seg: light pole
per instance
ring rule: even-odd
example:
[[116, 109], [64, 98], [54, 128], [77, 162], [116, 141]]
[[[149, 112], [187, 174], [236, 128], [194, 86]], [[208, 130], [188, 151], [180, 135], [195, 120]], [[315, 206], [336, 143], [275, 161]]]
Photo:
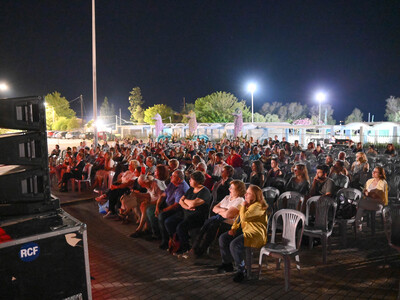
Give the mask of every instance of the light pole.
[[8, 91], [9, 87], [8, 87], [7, 83], [4, 82], [0, 82], [0, 92], [4, 92]]
[[93, 88], [93, 117], [95, 126], [94, 127], [94, 148], [95, 150], [98, 144], [97, 125], [96, 127], [97, 121], [97, 82], [96, 61], [96, 40], [95, 19], [95, 0], [92, 0], [92, 66], [93, 82], [92, 80]]
[[319, 103], [319, 110], [318, 125], [321, 123], [321, 102], [325, 101], [326, 99], [326, 93], [322, 92], [317, 92], [315, 96], [316, 99]]
[[256, 89], [256, 85], [254, 83], [250, 83], [249, 85], [248, 83], [248, 89], [251, 93], [251, 99], [252, 115], [252, 124], [254, 121], [254, 113], [253, 96], [254, 92]]

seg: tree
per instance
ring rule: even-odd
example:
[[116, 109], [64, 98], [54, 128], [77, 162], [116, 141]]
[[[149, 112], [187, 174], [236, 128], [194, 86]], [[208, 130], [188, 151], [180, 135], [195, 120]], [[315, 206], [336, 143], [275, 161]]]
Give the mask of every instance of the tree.
[[271, 114], [267, 113], [264, 118], [265, 118], [265, 122], [278, 122], [280, 121], [279, 116], [275, 114]]
[[245, 122], [251, 120], [251, 114], [249, 109], [246, 105], [244, 100], [240, 101], [232, 94], [225, 92], [214, 92], [216, 93], [199, 98], [195, 101], [195, 111], [198, 122], [211, 123], [219, 123], [234, 122], [234, 117], [232, 114], [238, 109], [242, 111], [242, 115]]
[[148, 108], [144, 111], [144, 121], [149, 124], [155, 124], [155, 120], [151, 119], [158, 113], [159, 113], [163, 119], [163, 123], [165, 123], [165, 118], [169, 123], [169, 119], [171, 116], [171, 120], [174, 117], [175, 113], [172, 108], [164, 104], [158, 104]]
[[142, 106], [144, 103], [141, 93], [141, 91], [139, 87], [134, 87], [130, 93], [129, 100], [130, 105], [128, 108], [131, 113], [131, 121], [134, 122], [143, 123], [144, 119], [144, 112]]
[[297, 102], [292, 102], [284, 104], [278, 102], [274, 102], [270, 103], [266, 102], [262, 107], [260, 111], [263, 115], [264, 114], [278, 115], [281, 122], [292, 122], [297, 119], [306, 117], [308, 109], [307, 105], [303, 105]]
[[363, 118], [363, 114], [360, 109], [356, 108], [354, 108], [354, 109], [350, 115], [345, 118], [345, 124], [348, 124], [354, 122], [362, 122]]
[[279, 102], [277, 102], [275, 101], [271, 103], [269, 102], [264, 103], [260, 111], [260, 113], [265, 115], [266, 114], [278, 114], [278, 112], [283, 103]]
[[180, 113], [181, 117], [181, 119], [179, 121], [183, 123], [187, 123], [188, 122], [188, 118], [186, 117], [189, 113], [191, 111], [195, 111], [195, 104], [193, 103], [186, 103], [184, 108], [183, 106]]
[[100, 111], [100, 116], [104, 116], [108, 117], [109, 116], [113, 116], [115, 115], [115, 111], [113, 103], [110, 107], [107, 96], [106, 98], [105, 96], [103, 103], [101, 104]]
[[45, 98], [46, 105], [54, 108], [55, 113], [58, 117], [62, 117], [71, 118], [76, 116], [76, 113], [70, 107], [69, 103], [65, 97], [61, 97], [61, 95], [59, 92], [55, 91], [55, 92], [46, 95]]
[[386, 100], [386, 104], [385, 117], [386, 115], [388, 121], [395, 122], [400, 122], [400, 113], [399, 115], [400, 107], [400, 98], [398, 97], [391, 96], [387, 99]]
[[[321, 123], [325, 123], [325, 114], [326, 116], [326, 120], [327, 120], [326, 124], [330, 125], [334, 125], [336, 124], [336, 120], [333, 119], [333, 113], [334, 111], [330, 104], [322, 104], [321, 107]], [[317, 121], [313, 122], [313, 124], [317, 124], [318, 122], [319, 110], [319, 105], [315, 105], [311, 107], [310, 111], [311, 119], [314, 120], [314, 119]]]
[[254, 122], [265, 122], [266, 120], [265, 116], [261, 115], [263, 114], [258, 113], [254, 113]]

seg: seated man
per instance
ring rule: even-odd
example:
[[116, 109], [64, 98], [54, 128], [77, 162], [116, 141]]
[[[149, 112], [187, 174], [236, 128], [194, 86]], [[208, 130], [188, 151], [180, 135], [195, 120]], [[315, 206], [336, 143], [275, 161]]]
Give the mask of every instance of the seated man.
[[179, 200], [186, 193], [190, 186], [184, 180], [184, 174], [182, 170], [175, 170], [172, 174], [170, 183], [155, 205], [150, 205], [147, 209], [147, 215], [154, 235], [161, 235], [161, 240], [160, 249], [167, 249], [169, 237], [165, 225], [166, 220], [180, 210]]
[[329, 167], [326, 165], [318, 165], [317, 168], [316, 175], [314, 178], [310, 192], [310, 197], [319, 195], [332, 196], [334, 192], [335, 188], [335, 185], [332, 179], [328, 177], [329, 171]]

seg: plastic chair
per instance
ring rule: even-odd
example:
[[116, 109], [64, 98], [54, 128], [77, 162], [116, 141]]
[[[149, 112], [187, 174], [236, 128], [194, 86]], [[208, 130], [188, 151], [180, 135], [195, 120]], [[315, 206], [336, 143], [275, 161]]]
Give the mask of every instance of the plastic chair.
[[[327, 258], [327, 244], [332, 233], [335, 222], [335, 217], [337, 205], [336, 201], [332, 198], [328, 196], [314, 196], [307, 200], [306, 207], [306, 225], [304, 231], [304, 235], [309, 236], [309, 248], [312, 249], [313, 243], [313, 238], [320, 238], [321, 240], [323, 251], [323, 263], [326, 264]], [[313, 225], [310, 224], [310, 209], [313, 202], [315, 205], [315, 220]]]
[[[388, 245], [392, 248], [400, 252], [400, 205], [393, 205], [391, 206], [387, 206], [383, 208], [384, 231], [388, 241]], [[399, 283], [399, 290], [398, 294], [397, 299], [400, 299], [400, 281]]]
[[[280, 269], [280, 260], [283, 259], [285, 264], [284, 272], [285, 280], [285, 291], [290, 290], [290, 258], [294, 256], [296, 261], [297, 268], [300, 272], [300, 266], [299, 249], [305, 225], [305, 218], [304, 214], [298, 211], [290, 209], [283, 209], [276, 212], [272, 220], [272, 229], [271, 242], [266, 244], [266, 246], [262, 247], [260, 251], [259, 262], [259, 277], [260, 279], [263, 256], [266, 255], [277, 259], [277, 269]], [[278, 217], [281, 218], [283, 223], [282, 240], [280, 243], [275, 242]], [[297, 230], [298, 225], [301, 220], [301, 230]]]
[[266, 201], [269, 207], [272, 209], [276, 200], [277, 200], [280, 194], [279, 190], [273, 187], [267, 187], [262, 189], [263, 194]]
[[[346, 205], [357, 205], [358, 201], [362, 198], [362, 193], [360, 190], [353, 188], [343, 188], [337, 192], [336, 198], [338, 205], [338, 209], [340, 212], [340, 208]], [[340, 242], [343, 247], [347, 247], [347, 225], [354, 225], [354, 234], [356, 234], [356, 229], [354, 223], [355, 223], [355, 215], [350, 218], [345, 218], [338, 214], [336, 220], [339, 226], [340, 238]]]
[[[289, 209], [300, 210], [304, 200], [304, 195], [294, 191], [287, 191], [289, 192], [285, 192], [280, 195], [276, 202], [276, 211], [280, 210], [281, 209]], [[285, 198], [286, 200], [286, 206], [285, 203]]]
[[89, 163], [85, 165], [84, 172], [87, 172], [88, 176], [87, 175], [87, 179], [83, 179], [79, 180], [80, 179], [74, 179], [73, 184], [73, 191], [75, 191], [75, 183], [79, 184], [78, 185], [78, 190], [80, 194], [81, 190], [81, 184], [83, 183], [87, 184], [86, 185], [88, 189], [91, 185], [91, 176], [92, 164], [89, 164]]

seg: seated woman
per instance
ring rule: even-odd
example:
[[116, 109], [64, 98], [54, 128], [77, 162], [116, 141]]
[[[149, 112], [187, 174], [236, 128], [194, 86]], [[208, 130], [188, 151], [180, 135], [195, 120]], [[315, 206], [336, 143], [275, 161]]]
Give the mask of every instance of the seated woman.
[[349, 179], [347, 175], [347, 171], [344, 167], [344, 162], [340, 160], [337, 160], [330, 170], [330, 173], [328, 177], [332, 179], [335, 185], [336, 191], [336, 192], [341, 189], [343, 188], [347, 188], [349, 183]]
[[254, 185], [250, 185], [245, 194], [245, 201], [239, 210], [239, 216], [235, 219], [234, 223], [229, 231], [221, 235], [219, 239], [219, 244], [222, 261], [222, 265], [218, 268], [218, 272], [233, 272], [233, 267], [232, 263], [234, 260], [237, 267], [237, 272], [233, 279], [236, 282], [241, 282], [245, 276], [245, 265], [244, 261], [245, 253], [245, 247], [260, 248], [266, 244], [267, 240], [267, 218], [266, 211], [268, 207], [263, 196], [262, 190], [258, 187]]
[[361, 221], [363, 214], [364, 210], [378, 210], [384, 205], [388, 205], [388, 185], [386, 181], [386, 177], [385, 172], [383, 168], [379, 166], [376, 166], [372, 173], [373, 178], [369, 179], [366, 183], [364, 191], [364, 197], [359, 201], [356, 216], [356, 227], [360, 232], [362, 229], [362, 225]]
[[274, 179], [278, 177], [282, 177], [283, 175], [283, 173], [279, 166], [277, 158], [272, 158], [271, 161], [271, 169], [268, 171], [267, 176], [267, 181], [266, 186], [273, 186]]
[[234, 219], [238, 215], [239, 211], [238, 207], [243, 204], [246, 190], [245, 184], [241, 181], [237, 180], [234, 180], [230, 182], [229, 194], [220, 202], [215, 206], [214, 205], [213, 211], [216, 215], [206, 220], [199, 233], [192, 247], [191, 251], [198, 257], [204, 254], [206, 250], [210, 245], [214, 239], [218, 231], [222, 232], [221, 231], [221, 224], [225, 221], [228, 223], [232, 224]]
[[367, 158], [365, 153], [363, 152], [357, 152], [356, 155], [356, 161], [352, 164], [351, 169], [351, 181], [350, 186], [354, 188], [362, 189], [361, 187], [365, 184], [366, 180], [365, 175], [366, 177], [368, 170], [369, 172], [369, 166]]
[[195, 171], [190, 176], [190, 188], [180, 200], [179, 203], [184, 212], [175, 214], [166, 221], [165, 225], [170, 238], [176, 232], [177, 239], [180, 241], [180, 247], [177, 252], [177, 254], [182, 254], [189, 250], [190, 250], [189, 239], [189, 230], [196, 228], [200, 228], [204, 223], [208, 215], [208, 208], [210, 204], [211, 195], [209, 190], [203, 185], [205, 178], [203, 173], [199, 171]]
[[230, 182], [233, 180], [234, 168], [228, 165], [224, 165], [222, 169], [221, 175], [221, 179], [213, 185], [212, 194], [214, 203], [219, 203], [223, 198], [229, 194], [229, 192]]
[[104, 169], [98, 170], [95, 175], [95, 179], [94, 183], [92, 187], [94, 189], [97, 187], [101, 187], [109, 174], [110, 174], [110, 171], [114, 170], [114, 162], [111, 157], [111, 153], [110, 152], [106, 152], [104, 155]]
[[252, 163], [251, 168], [252, 171], [250, 175], [250, 184], [256, 185], [257, 186], [261, 188], [263, 188], [265, 182], [265, 178], [263, 165], [261, 161], [259, 160], [257, 160]]
[[130, 237], [135, 238], [142, 236], [147, 229], [147, 207], [150, 205], [155, 205], [163, 193], [166, 188], [164, 181], [168, 178], [168, 171], [165, 165], [157, 165], [154, 173], [155, 177], [151, 176], [142, 175], [138, 178], [138, 182], [140, 186], [147, 189], [147, 193], [142, 193], [135, 191], [137, 194], [137, 200], [140, 205], [141, 218], [138, 226], [135, 232], [129, 235]]
[[293, 169], [294, 175], [291, 177], [286, 185], [285, 190], [288, 191], [294, 191], [298, 192], [303, 195], [307, 195], [309, 193], [310, 187], [310, 183], [307, 169], [305, 165], [300, 163], [295, 165]]
[[395, 149], [392, 143], [389, 143], [387, 146], [386, 150], [385, 150], [384, 154], [392, 156], [396, 156], [397, 154]]

